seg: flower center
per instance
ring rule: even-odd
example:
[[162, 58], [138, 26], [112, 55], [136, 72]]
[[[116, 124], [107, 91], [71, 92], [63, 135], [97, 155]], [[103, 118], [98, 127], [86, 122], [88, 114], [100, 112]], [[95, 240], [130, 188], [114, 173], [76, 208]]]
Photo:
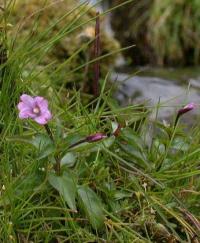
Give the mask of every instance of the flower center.
[[33, 113], [38, 114], [40, 113], [40, 111], [39, 107], [35, 107], [34, 109], [33, 107]]

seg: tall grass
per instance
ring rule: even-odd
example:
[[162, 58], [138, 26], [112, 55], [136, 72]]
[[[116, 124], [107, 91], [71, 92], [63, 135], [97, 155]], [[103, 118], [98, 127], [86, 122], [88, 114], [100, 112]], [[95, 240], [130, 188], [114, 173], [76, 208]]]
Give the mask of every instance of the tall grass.
[[195, 0], [189, 1], [172, 1], [170, 0], [160, 1], [154, 0], [150, 12], [150, 17], [148, 26], [149, 32], [149, 38], [158, 59], [158, 63], [162, 65], [167, 62], [168, 63], [177, 65], [194, 64], [199, 64], [200, 60], [199, 42], [200, 32], [199, 26], [200, 20], [199, 10], [200, 6], [200, 2]]
[[[64, 85], [60, 86], [60, 81], [75, 72], [81, 79], [86, 63], [80, 63], [73, 69], [64, 71], [65, 66], [82, 51], [86, 52], [85, 43], [67, 59], [58, 64], [54, 70], [52, 67], [53, 63], [44, 64], [42, 61], [56, 42], [74, 30], [84, 26], [84, 23], [69, 23], [41, 44], [41, 37], [48, 35], [55, 23], [51, 23], [46, 32], [40, 33], [36, 36], [32, 36], [32, 30], [27, 36], [11, 35], [6, 29], [13, 7], [14, 1], [6, 1], [5, 11], [3, 11], [3, 32], [1, 41], [7, 52], [7, 60], [1, 64], [1, 83], [0, 102], [1, 106], [0, 175], [0, 242], [159, 242], [163, 241], [186, 242], [191, 242], [199, 237], [199, 167], [199, 128], [197, 123], [193, 128], [185, 128], [181, 124], [166, 126], [160, 121], [151, 121], [148, 117], [149, 112], [138, 105], [133, 105], [126, 107], [119, 107], [113, 99], [110, 90], [105, 89], [109, 74], [105, 77], [101, 76], [100, 95], [88, 103], [87, 96], [82, 95], [82, 90], [74, 89], [70, 90]], [[22, 93], [27, 93], [31, 95], [43, 95], [48, 100], [54, 118], [48, 124], [54, 136], [55, 144], [48, 138], [43, 127], [30, 120], [19, 120], [16, 106]], [[106, 139], [96, 142], [86, 143], [76, 146], [71, 146], [87, 136], [99, 132], [107, 135]], [[60, 157], [62, 174], [58, 177], [53, 173], [54, 156]], [[82, 14], [86, 14], [88, 8], [85, 3], [76, 7], [80, 10]], [[154, 134], [149, 138], [150, 130], [149, 126], [153, 127]], [[37, 26], [39, 20], [37, 15], [34, 26]], [[95, 24], [95, 17], [91, 17], [91, 23]], [[96, 61], [90, 59], [89, 64]], [[102, 63], [104, 58], [99, 57]]]
[[[200, 3], [198, 0], [193, 0], [189, 1], [185, 0], [143, 0], [139, 1], [133, 1], [130, 4], [118, 9], [112, 13], [112, 22], [117, 38], [119, 39], [123, 46], [132, 43], [136, 44], [136, 48], [129, 52], [126, 53], [128, 57], [131, 57], [133, 63], [139, 65], [150, 64], [162, 66], [164, 65], [175, 66], [198, 65], [200, 62], [199, 43], [200, 31], [199, 27], [200, 21], [199, 11]], [[110, 1], [113, 6], [123, 1], [119, 0]], [[123, 16], [120, 18], [117, 16]]]

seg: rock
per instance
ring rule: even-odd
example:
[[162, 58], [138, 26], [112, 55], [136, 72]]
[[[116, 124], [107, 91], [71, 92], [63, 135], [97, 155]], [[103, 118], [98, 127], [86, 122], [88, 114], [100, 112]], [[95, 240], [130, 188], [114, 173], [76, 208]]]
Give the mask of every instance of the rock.
[[[174, 115], [179, 108], [188, 103], [191, 102], [198, 104], [200, 103], [200, 96], [198, 91], [192, 87], [188, 88], [187, 84], [183, 86], [181, 86], [173, 80], [169, 80], [161, 78], [153, 77], [143, 77], [137, 76], [131, 77], [130, 75], [122, 73], [117, 73], [113, 75], [112, 80], [115, 80], [119, 90], [116, 95], [117, 98], [120, 102], [123, 105], [139, 103], [147, 104], [147, 106], [154, 107], [151, 117], [155, 119], [156, 105], [159, 105], [158, 118], [164, 119]], [[186, 114], [185, 117], [190, 117], [193, 115], [199, 114], [199, 109], [195, 109], [189, 113], [191, 114]]]

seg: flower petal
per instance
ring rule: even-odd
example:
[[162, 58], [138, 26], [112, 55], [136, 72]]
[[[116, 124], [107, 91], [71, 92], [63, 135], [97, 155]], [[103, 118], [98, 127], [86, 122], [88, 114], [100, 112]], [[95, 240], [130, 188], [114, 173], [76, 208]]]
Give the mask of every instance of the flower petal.
[[20, 100], [24, 103], [28, 105], [28, 106], [33, 108], [35, 101], [34, 103], [34, 98], [26, 94], [24, 94], [20, 96]]
[[43, 125], [47, 124], [48, 120], [44, 118], [46, 117], [42, 116], [39, 116], [33, 119], [39, 124]]
[[19, 105], [18, 103], [17, 107], [19, 111], [26, 109], [29, 109], [30, 107], [26, 104], [23, 102], [19, 102]]
[[20, 102], [17, 106], [17, 107], [19, 111], [19, 118], [21, 119], [30, 118], [34, 118], [35, 116], [36, 115], [32, 112], [32, 108], [28, 105], [23, 102]]
[[19, 118], [21, 119], [25, 119], [29, 118], [29, 114], [28, 116], [27, 112], [19, 112]]
[[52, 115], [50, 111], [48, 110], [47, 109], [45, 113], [43, 113], [43, 117], [44, 116], [46, 120], [50, 120], [52, 117]]
[[34, 118], [35, 117], [34, 114], [33, 115], [30, 111], [25, 109], [26, 110], [21, 110], [19, 113], [19, 118], [21, 119]]
[[48, 101], [42, 97], [35, 97], [35, 99], [36, 105], [40, 108], [41, 112], [46, 112], [44, 111], [48, 110]]

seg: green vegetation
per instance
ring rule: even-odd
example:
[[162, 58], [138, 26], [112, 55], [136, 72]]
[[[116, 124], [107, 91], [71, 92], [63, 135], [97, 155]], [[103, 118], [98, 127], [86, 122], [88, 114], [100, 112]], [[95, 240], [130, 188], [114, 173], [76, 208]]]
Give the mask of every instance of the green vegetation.
[[[157, 120], [151, 121], [148, 116], [149, 112], [159, 107], [153, 107], [146, 110], [137, 105], [120, 108], [112, 98], [112, 89], [105, 89], [110, 74], [101, 77], [101, 91], [99, 96], [94, 98], [92, 94], [84, 94], [81, 89], [74, 89], [75, 81], [84, 82], [83, 74], [88, 63], [82, 60], [72, 68], [70, 64], [73, 59], [78, 60], [80, 52], [87, 53], [91, 41], [79, 45], [74, 53], [54, 66], [54, 62], [46, 63], [45, 60], [58, 42], [63, 39], [65, 35], [83, 29], [86, 23], [80, 21], [79, 17], [86, 14], [89, 10], [86, 2], [64, 13], [69, 16], [79, 9], [80, 14], [74, 19], [74, 23], [65, 21], [65, 25], [54, 34], [50, 34], [57, 23], [53, 22], [42, 32], [34, 32], [32, 28], [27, 36], [19, 35], [18, 29], [15, 28], [17, 35], [13, 34], [10, 24], [14, 25], [11, 14], [14, 8], [14, 1], [5, 1], [7, 5], [2, 9], [1, 22], [1, 54], [0, 79], [1, 83], [0, 100], [0, 130], [1, 134], [0, 147], [0, 242], [111, 242], [191, 242], [200, 238], [199, 216], [200, 199], [199, 160], [200, 155], [199, 140], [200, 130], [197, 123], [192, 129], [178, 123], [174, 128], [173, 123], [174, 118], [169, 126]], [[52, 119], [48, 124], [53, 136], [53, 141], [43, 126], [30, 119], [20, 120], [18, 116], [17, 104], [22, 93], [26, 93], [33, 96], [44, 96], [49, 102], [49, 107], [53, 115]], [[99, 131], [108, 137], [97, 141], [88, 140], [76, 146], [74, 144]], [[57, 175], [54, 171], [54, 165], [57, 158], [61, 163], [61, 174]], [[37, 31], [39, 18], [36, 14], [34, 25]], [[95, 17], [90, 17], [90, 24], [95, 26]], [[72, 82], [72, 89], [66, 88], [68, 82]], [[105, 60], [100, 57], [102, 66]], [[70, 78], [76, 76], [76, 80]]]
[[[51, 78], [56, 81], [59, 86], [65, 83], [75, 82], [78, 88], [86, 88], [84, 87], [79, 87], [84, 84], [79, 80], [85, 80], [89, 83], [91, 83], [92, 75], [90, 68], [86, 63], [93, 59], [93, 48], [92, 43], [94, 39], [95, 31], [94, 27], [96, 11], [89, 4], [77, 4], [77, 0], [57, 1], [53, 2], [50, 0], [45, 1], [37, 0], [17, 0], [13, 6], [9, 7], [13, 9], [10, 14], [10, 20], [14, 27], [9, 30], [11, 35], [17, 35], [17, 37], [14, 44], [18, 43], [22, 43], [34, 53], [30, 56], [36, 60], [36, 69], [41, 69], [45, 64], [48, 72], [52, 73], [52, 70], [57, 69], [55, 73], [56, 79], [51, 73], [50, 77], [44, 77], [47, 79]], [[117, 55], [117, 51], [120, 47], [118, 42], [106, 34], [102, 27], [101, 30], [101, 55], [107, 55], [101, 67], [101, 72], [104, 77], [108, 71], [108, 67], [111, 68], [115, 61]], [[83, 73], [73, 71], [82, 64], [86, 70]], [[31, 60], [30, 64], [27, 68], [32, 69], [32, 64], [34, 60]], [[115, 51], [115, 55], [109, 55], [110, 50]], [[103, 16], [102, 16], [102, 23], [104, 18]]]
[[149, 39], [152, 46], [156, 55], [158, 64], [162, 65], [165, 63], [180, 65], [191, 64], [200, 64], [200, 48], [199, 50], [200, 42], [200, 12], [199, 14], [200, 2], [197, 0], [193, 0], [189, 1], [185, 0], [175, 0], [177, 1], [166, 0], [164, 1], [154, 0], [152, 7], [150, 10], [150, 17], [148, 25], [149, 33]]
[[[189, 1], [187, 0], [141, 0], [139, 1], [134, 1], [130, 4], [113, 12], [112, 24], [116, 32], [116, 37], [119, 38], [120, 42], [124, 45], [132, 43], [136, 44], [136, 49], [131, 52], [127, 52], [127, 55], [132, 58], [133, 63], [140, 64], [156, 64], [161, 66], [166, 65], [173, 66], [196, 65], [200, 64], [200, 52], [199, 48], [200, 44], [200, 15], [199, 11], [200, 5], [200, 1], [194, 0]], [[113, 5], [120, 3], [122, 0], [114, 0], [116, 1], [111, 1]], [[116, 16], [123, 16], [123, 18], [119, 18]]]

